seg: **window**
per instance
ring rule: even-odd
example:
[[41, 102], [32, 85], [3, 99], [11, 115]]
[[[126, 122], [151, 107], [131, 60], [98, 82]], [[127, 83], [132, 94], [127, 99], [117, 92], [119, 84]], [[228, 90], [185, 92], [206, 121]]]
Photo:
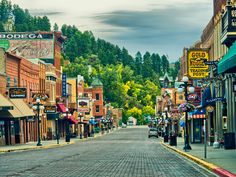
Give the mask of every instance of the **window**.
[[10, 87], [11, 78], [8, 76], [7, 79], [7, 87]]
[[100, 112], [99, 105], [96, 105], [96, 112]]
[[17, 87], [17, 79], [18, 78], [14, 77], [14, 87]]
[[96, 100], [97, 100], [101, 99], [99, 97], [99, 93], [96, 93]]
[[181, 94], [179, 97], [179, 100], [183, 100], [183, 96]]

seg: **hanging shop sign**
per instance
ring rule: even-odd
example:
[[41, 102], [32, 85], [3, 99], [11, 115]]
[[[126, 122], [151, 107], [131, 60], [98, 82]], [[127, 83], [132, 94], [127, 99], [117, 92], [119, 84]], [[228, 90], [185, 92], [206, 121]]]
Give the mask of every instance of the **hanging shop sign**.
[[210, 105], [209, 104], [206, 108], [206, 111], [209, 112], [213, 112], [214, 111], [214, 107]]
[[89, 99], [87, 98], [78, 98], [78, 112], [89, 112], [90, 111], [89, 104]]
[[57, 111], [57, 110], [56, 106], [44, 106], [44, 112], [46, 113], [50, 113], [48, 114], [52, 113], [56, 113]]
[[187, 61], [187, 69], [189, 78], [195, 79], [199, 79], [206, 78], [208, 75], [208, 71], [209, 67], [205, 62], [209, 60], [209, 54], [207, 50], [199, 49], [190, 49], [192, 50], [188, 50]]
[[63, 73], [62, 76], [62, 97], [67, 97], [67, 77], [65, 73]]
[[229, 46], [233, 45], [232, 44], [236, 39], [236, 32], [235, 34], [236, 26], [236, 7], [232, 6], [232, 4], [227, 4], [226, 8], [224, 12], [221, 17], [221, 24], [222, 22], [221, 29], [221, 43], [224, 44], [229, 47]]
[[9, 88], [9, 98], [16, 98], [23, 99], [27, 97], [27, 89], [25, 88], [16, 87], [12, 88]]

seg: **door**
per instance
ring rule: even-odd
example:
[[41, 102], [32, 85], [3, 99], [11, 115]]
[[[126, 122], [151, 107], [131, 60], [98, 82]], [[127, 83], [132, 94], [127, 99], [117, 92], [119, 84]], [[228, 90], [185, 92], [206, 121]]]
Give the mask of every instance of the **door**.
[[0, 147], [2, 145], [6, 145], [5, 142], [5, 132], [4, 125], [4, 121], [0, 121]]
[[200, 119], [193, 119], [193, 143], [201, 143], [202, 141], [202, 120]]

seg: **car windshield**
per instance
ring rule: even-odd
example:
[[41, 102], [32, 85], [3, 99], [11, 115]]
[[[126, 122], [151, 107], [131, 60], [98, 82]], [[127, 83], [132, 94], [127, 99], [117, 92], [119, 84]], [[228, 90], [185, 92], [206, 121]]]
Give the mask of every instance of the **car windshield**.
[[155, 128], [150, 128], [150, 131], [157, 131], [157, 129]]

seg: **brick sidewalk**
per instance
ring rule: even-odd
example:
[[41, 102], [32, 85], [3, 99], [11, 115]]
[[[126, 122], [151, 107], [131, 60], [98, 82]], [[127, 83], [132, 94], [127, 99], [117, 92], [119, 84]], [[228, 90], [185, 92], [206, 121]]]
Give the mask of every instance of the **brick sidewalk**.
[[[37, 142], [29, 142], [25, 144], [21, 144], [6, 146], [0, 146], [0, 153], [10, 152], [15, 151], [22, 151], [26, 150], [41, 149], [55, 148], [57, 147], [64, 146], [72, 144], [76, 143], [75, 142], [87, 140], [99, 137], [100, 136], [106, 135], [107, 133], [105, 132], [104, 134], [98, 133], [96, 133], [94, 137], [90, 137], [81, 139], [79, 139], [79, 137], [70, 139], [70, 143], [65, 142], [65, 138], [61, 138], [59, 141], [59, 144], [57, 144], [57, 140], [55, 140], [41, 141], [42, 146], [37, 146]], [[109, 133], [111, 133], [118, 129], [114, 129], [114, 130]]]
[[183, 149], [184, 145], [184, 141], [183, 138], [178, 137], [177, 140], [177, 146], [169, 146], [169, 143], [162, 143], [162, 144], [171, 149], [192, 160], [209, 169], [221, 176], [227, 176], [236, 177], [236, 151], [235, 149], [231, 150], [226, 150], [223, 148], [215, 149], [211, 146], [207, 146], [207, 157], [205, 160], [204, 155], [204, 144], [191, 144], [192, 150], [185, 152]]

